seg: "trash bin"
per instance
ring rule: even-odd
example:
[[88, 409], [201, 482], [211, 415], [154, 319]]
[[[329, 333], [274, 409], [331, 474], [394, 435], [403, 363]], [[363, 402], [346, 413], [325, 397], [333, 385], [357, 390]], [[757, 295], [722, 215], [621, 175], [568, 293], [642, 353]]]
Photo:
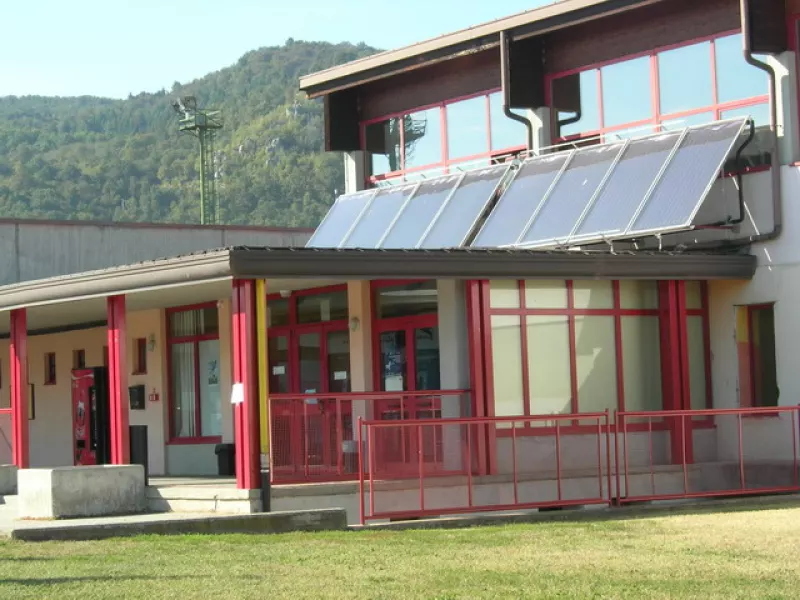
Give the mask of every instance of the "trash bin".
[[218, 474], [221, 476], [235, 476], [235, 446], [231, 443], [224, 443], [215, 445], [215, 453], [217, 457], [218, 465]]

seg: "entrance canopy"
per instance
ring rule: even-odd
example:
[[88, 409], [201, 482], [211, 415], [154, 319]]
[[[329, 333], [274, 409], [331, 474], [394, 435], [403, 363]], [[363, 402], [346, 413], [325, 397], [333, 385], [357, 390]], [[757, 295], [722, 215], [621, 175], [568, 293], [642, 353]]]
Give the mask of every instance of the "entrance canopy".
[[757, 258], [748, 254], [648, 252], [544, 251], [516, 249], [398, 250], [379, 250], [247, 247], [233, 247], [95, 271], [20, 283], [0, 287], [0, 335], [9, 332], [8, 311], [19, 308], [29, 308], [29, 328], [38, 330], [78, 323], [104, 322], [105, 316], [104, 297], [126, 294], [129, 311], [200, 303], [230, 297], [232, 279], [267, 279], [268, 289], [295, 290], [351, 280], [377, 280], [419, 278], [436, 279], [603, 279], [676, 280], [751, 279], [755, 271]]

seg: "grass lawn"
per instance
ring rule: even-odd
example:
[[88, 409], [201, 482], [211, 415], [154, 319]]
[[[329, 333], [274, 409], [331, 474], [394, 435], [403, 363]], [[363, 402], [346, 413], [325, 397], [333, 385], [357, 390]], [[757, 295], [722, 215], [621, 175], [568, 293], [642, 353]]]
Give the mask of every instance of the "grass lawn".
[[56, 542], [46, 543], [0, 542], [0, 598], [306, 598], [407, 598], [546, 597], [709, 598], [800, 597], [800, 508], [674, 515], [623, 521], [561, 522], [466, 529], [394, 532], [384, 531], [256, 536], [236, 535], [226, 536], [140, 537], [97, 542]]

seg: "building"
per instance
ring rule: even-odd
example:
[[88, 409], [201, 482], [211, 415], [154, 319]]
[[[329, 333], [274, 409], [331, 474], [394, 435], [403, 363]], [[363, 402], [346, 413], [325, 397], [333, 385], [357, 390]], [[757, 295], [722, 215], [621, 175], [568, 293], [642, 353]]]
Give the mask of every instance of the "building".
[[[258, 489], [260, 463], [269, 462], [277, 507], [347, 506], [352, 520], [798, 490], [798, 383], [791, 368], [798, 332], [790, 311], [800, 297], [793, 233], [800, 221], [792, 199], [800, 184], [796, 1], [568, 0], [306, 76], [300, 88], [325, 102], [325, 149], [345, 153], [347, 189], [303, 249], [241, 246], [0, 287], [0, 328], [10, 332], [10, 370], [2, 373], [14, 460], [21, 465], [73, 464], [72, 409], [64, 382], [84, 349], [87, 363], [96, 364], [107, 339], [111, 406], [111, 461], [128, 462], [127, 423], [148, 424], [150, 473], [187, 476], [217, 474], [216, 444], [235, 442], [237, 487]], [[128, 387], [144, 384], [144, 409], [130, 409]], [[34, 385], [36, 419], [28, 420], [28, 378]], [[59, 332], [25, 339], [41, 329]]]

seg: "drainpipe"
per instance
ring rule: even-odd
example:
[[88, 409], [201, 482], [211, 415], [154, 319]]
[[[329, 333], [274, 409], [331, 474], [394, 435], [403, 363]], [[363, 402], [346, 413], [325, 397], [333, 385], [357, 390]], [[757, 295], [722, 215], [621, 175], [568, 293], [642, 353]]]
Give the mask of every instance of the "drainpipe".
[[534, 135], [532, 122], [528, 119], [512, 112], [510, 108], [510, 90], [509, 86], [510, 80], [510, 63], [509, 59], [510, 43], [510, 38], [506, 31], [500, 31], [500, 38], [501, 68], [501, 80], [503, 103], [503, 111], [506, 117], [525, 125], [527, 129], [527, 151], [533, 150], [533, 139]]
[[751, 236], [742, 242], [746, 243], [761, 242], [776, 239], [781, 235], [783, 224], [783, 217], [781, 191], [781, 180], [779, 152], [779, 144], [777, 126], [777, 77], [774, 69], [768, 64], [754, 57], [750, 45], [750, 35], [751, 25], [749, 15], [750, 0], [740, 0], [741, 25], [743, 41], [743, 54], [747, 63], [766, 72], [769, 78], [770, 104], [770, 124], [773, 134], [774, 140], [771, 164], [772, 186], [772, 198], [774, 227], [771, 232]]

